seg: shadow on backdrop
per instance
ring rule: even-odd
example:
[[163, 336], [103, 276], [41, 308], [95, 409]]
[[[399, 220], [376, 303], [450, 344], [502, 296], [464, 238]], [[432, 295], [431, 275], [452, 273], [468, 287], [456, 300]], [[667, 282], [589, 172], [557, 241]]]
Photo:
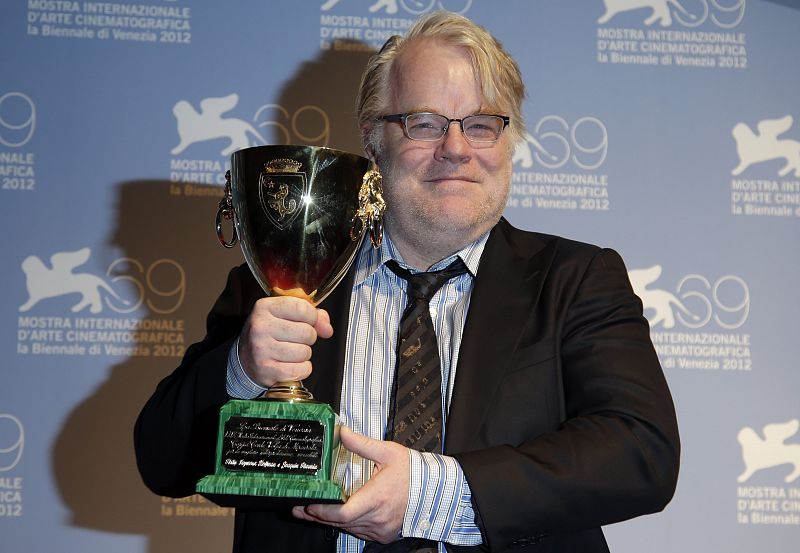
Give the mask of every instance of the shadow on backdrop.
[[[211, 503], [175, 503], [152, 494], [142, 483], [136, 467], [132, 439], [135, 418], [157, 383], [178, 365], [183, 344], [171, 344], [159, 349], [149, 342], [135, 345], [151, 350], [149, 355], [133, 355], [112, 367], [107, 380], [71, 412], [64, 424], [53, 449], [53, 466], [59, 491], [71, 514], [70, 523], [75, 526], [109, 532], [146, 535], [149, 539], [149, 552], [157, 553], [173, 552], [177, 543], [198, 552], [218, 552], [230, 549], [232, 516], [187, 516], [190, 507], [214, 507]], [[160, 181], [126, 182], [119, 187], [117, 225], [110, 247], [122, 251], [121, 256], [140, 262], [121, 265], [122, 274], [144, 285], [143, 304], [136, 314], [142, 318], [160, 321], [183, 321], [185, 341], [192, 342], [202, 338], [206, 313], [224, 282], [228, 268], [241, 260], [239, 253], [222, 250], [213, 231], [213, 220], [218, 199], [212, 196], [176, 196], [169, 191], [183, 185]], [[135, 300], [140, 296], [133, 287], [125, 297]], [[216, 191], [216, 187], [196, 187]]]
[[766, 0], [769, 2], [781, 5], [788, 8], [800, 9], [800, 2], [797, 0]]
[[304, 145], [325, 146], [364, 155], [355, 115], [355, 100], [362, 72], [371, 53], [363, 43], [352, 41], [336, 41], [340, 50], [322, 50], [315, 59], [302, 64], [293, 78], [284, 85], [276, 102], [293, 116], [286, 119], [285, 114], [276, 113], [273, 120], [278, 123], [261, 128], [266, 140], [272, 144], [284, 144], [291, 143]]
[[[158, 497], [144, 487], [136, 467], [132, 438], [135, 419], [158, 382], [178, 365], [181, 356], [155, 357], [151, 344], [140, 343], [151, 348], [150, 356], [133, 355], [112, 367], [107, 379], [68, 415], [53, 447], [53, 468], [55, 480], [73, 526], [106, 532], [140, 535], [148, 539], [148, 553], [168, 553], [177, 549], [203, 553], [214, 553], [231, 550], [233, 517], [230, 510], [222, 510], [195, 495], [184, 502]], [[144, 283], [147, 299], [136, 315], [147, 319], [183, 321], [186, 345], [203, 338], [206, 313], [222, 289], [228, 269], [242, 262], [241, 250], [224, 250], [217, 241], [212, 224], [222, 188], [154, 180], [143, 180], [119, 184], [116, 228], [108, 248], [140, 262], [141, 267], [132, 264], [122, 265], [123, 275]], [[359, 43], [348, 50], [320, 52], [317, 59], [303, 64], [283, 89], [277, 102], [296, 115], [295, 125], [307, 139], [319, 135], [319, 140], [305, 142], [321, 146], [325, 137], [328, 146], [361, 154], [362, 150], [353, 112], [354, 100], [361, 73], [369, 54]], [[286, 142], [280, 127], [272, 125], [276, 135], [267, 138], [271, 143]], [[184, 195], [188, 189], [213, 192], [217, 195]], [[315, 109], [299, 110], [304, 106], [318, 106], [325, 118]], [[145, 273], [151, 267], [150, 282]]]

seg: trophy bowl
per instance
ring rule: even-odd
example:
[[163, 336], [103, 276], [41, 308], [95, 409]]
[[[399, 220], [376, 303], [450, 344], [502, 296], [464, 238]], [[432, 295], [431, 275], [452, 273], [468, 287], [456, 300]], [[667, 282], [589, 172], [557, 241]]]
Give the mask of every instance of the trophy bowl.
[[[247, 148], [233, 153], [225, 191], [216, 216], [217, 237], [224, 246], [233, 247], [238, 240], [252, 274], [267, 294], [294, 296], [318, 305], [345, 276], [366, 233], [376, 248], [382, 240], [382, 216], [385, 209], [380, 186], [380, 176], [368, 158], [324, 147], [279, 145]], [[196, 490], [221, 505], [242, 508], [268, 508], [314, 502], [343, 502], [342, 490], [332, 479], [332, 461], [338, 442], [335, 413], [329, 405], [315, 401], [300, 381], [278, 382], [257, 400], [229, 400], [220, 410], [215, 473], [198, 481]], [[227, 242], [222, 229], [222, 219], [234, 220], [233, 238]]]
[[234, 152], [231, 159], [231, 200], [236, 233], [241, 243], [245, 259], [258, 282], [267, 294], [288, 295], [303, 298], [316, 305], [326, 298], [347, 271], [358, 249], [364, 230], [372, 229], [372, 219], [365, 220], [363, 212], [370, 209], [370, 198], [364, 198], [362, 188], [377, 175], [368, 159], [358, 155], [323, 147], [281, 145], [252, 147]]

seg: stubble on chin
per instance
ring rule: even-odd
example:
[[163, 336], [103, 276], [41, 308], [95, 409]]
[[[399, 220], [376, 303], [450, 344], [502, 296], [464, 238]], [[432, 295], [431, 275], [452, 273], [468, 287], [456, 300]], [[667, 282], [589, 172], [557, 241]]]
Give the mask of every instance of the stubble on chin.
[[[486, 201], [469, 200], [466, 204], [453, 198], [445, 200], [441, 198], [428, 201], [419, 197], [412, 201], [390, 201], [391, 193], [387, 199], [386, 225], [390, 235], [406, 258], [409, 248], [425, 259], [429, 266], [453, 254], [480, 237], [494, 226], [501, 216], [505, 202], [493, 197]], [[500, 202], [501, 208], [494, 207]]]

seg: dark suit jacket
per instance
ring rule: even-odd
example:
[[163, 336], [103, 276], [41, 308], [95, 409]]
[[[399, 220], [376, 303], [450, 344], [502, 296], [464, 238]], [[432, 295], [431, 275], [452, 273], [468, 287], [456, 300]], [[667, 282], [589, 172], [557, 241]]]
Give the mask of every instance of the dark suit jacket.
[[[615, 252], [549, 235], [519, 231], [502, 219], [490, 234], [474, 286], [460, 352], [446, 431], [446, 453], [457, 457], [469, 482], [485, 543], [478, 548], [449, 546], [452, 551], [511, 550], [575, 553], [608, 551], [600, 526], [662, 509], [672, 497], [678, 473], [679, 441], [673, 404], [643, 317], [641, 302], [632, 292], [624, 264]], [[180, 367], [161, 382], [137, 420], [135, 438], [138, 466], [145, 482], [157, 494], [177, 496], [193, 494], [195, 481], [213, 471], [218, 408], [228, 399], [225, 387], [227, 353], [261, 291], [245, 266], [232, 270], [226, 288], [209, 315], [207, 337], [189, 349]], [[334, 551], [336, 538], [335, 530], [294, 520], [288, 512], [239, 512], [235, 520], [234, 552]], [[304, 382], [317, 399], [339, 407], [352, 272], [322, 305], [330, 312], [336, 333], [330, 340], [319, 340], [313, 350], [314, 373]]]

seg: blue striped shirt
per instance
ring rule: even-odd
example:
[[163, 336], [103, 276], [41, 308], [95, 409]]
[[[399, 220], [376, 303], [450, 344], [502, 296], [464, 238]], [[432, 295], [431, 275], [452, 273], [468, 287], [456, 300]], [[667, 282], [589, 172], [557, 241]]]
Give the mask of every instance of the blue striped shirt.
[[[406, 303], [406, 282], [384, 265], [387, 260], [394, 259], [408, 269], [387, 233], [380, 249], [373, 249], [367, 239], [357, 257], [349, 316], [350, 324], [346, 340], [345, 366], [340, 405], [340, 421], [357, 432], [375, 439], [384, 439], [390, 407], [390, 395], [395, 374], [397, 336], [400, 318]], [[470, 489], [459, 464], [454, 458], [436, 453], [425, 453], [409, 450], [411, 463], [410, 488], [402, 532], [403, 536], [419, 537], [459, 545], [481, 544], [480, 532], [475, 524]], [[442, 370], [443, 419], [445, 423], [452, 392], [456, 366], [473, 283], [487, 238], [488, 233], [455, 254], [435, 264], [430, 270], [443, 269], [459, 256], [468, 267], [469, 273], [451, 279], [436, 293], [430, 303], [430, 310], [438, 340]], [[341, 447], [334, 465], [335, 478], [348, 496], [354, 494], [370, 477], [374, 464]], [[252, 382], [242, 368], [237, 354], [238, 344], [234, 344], [229, 357], [228, 392], [232, 397], [254, 398], [266, 390]], [[343, 532], [338, 540], [338, 550], [347, 553], [361, 552], [364, 542]]]

